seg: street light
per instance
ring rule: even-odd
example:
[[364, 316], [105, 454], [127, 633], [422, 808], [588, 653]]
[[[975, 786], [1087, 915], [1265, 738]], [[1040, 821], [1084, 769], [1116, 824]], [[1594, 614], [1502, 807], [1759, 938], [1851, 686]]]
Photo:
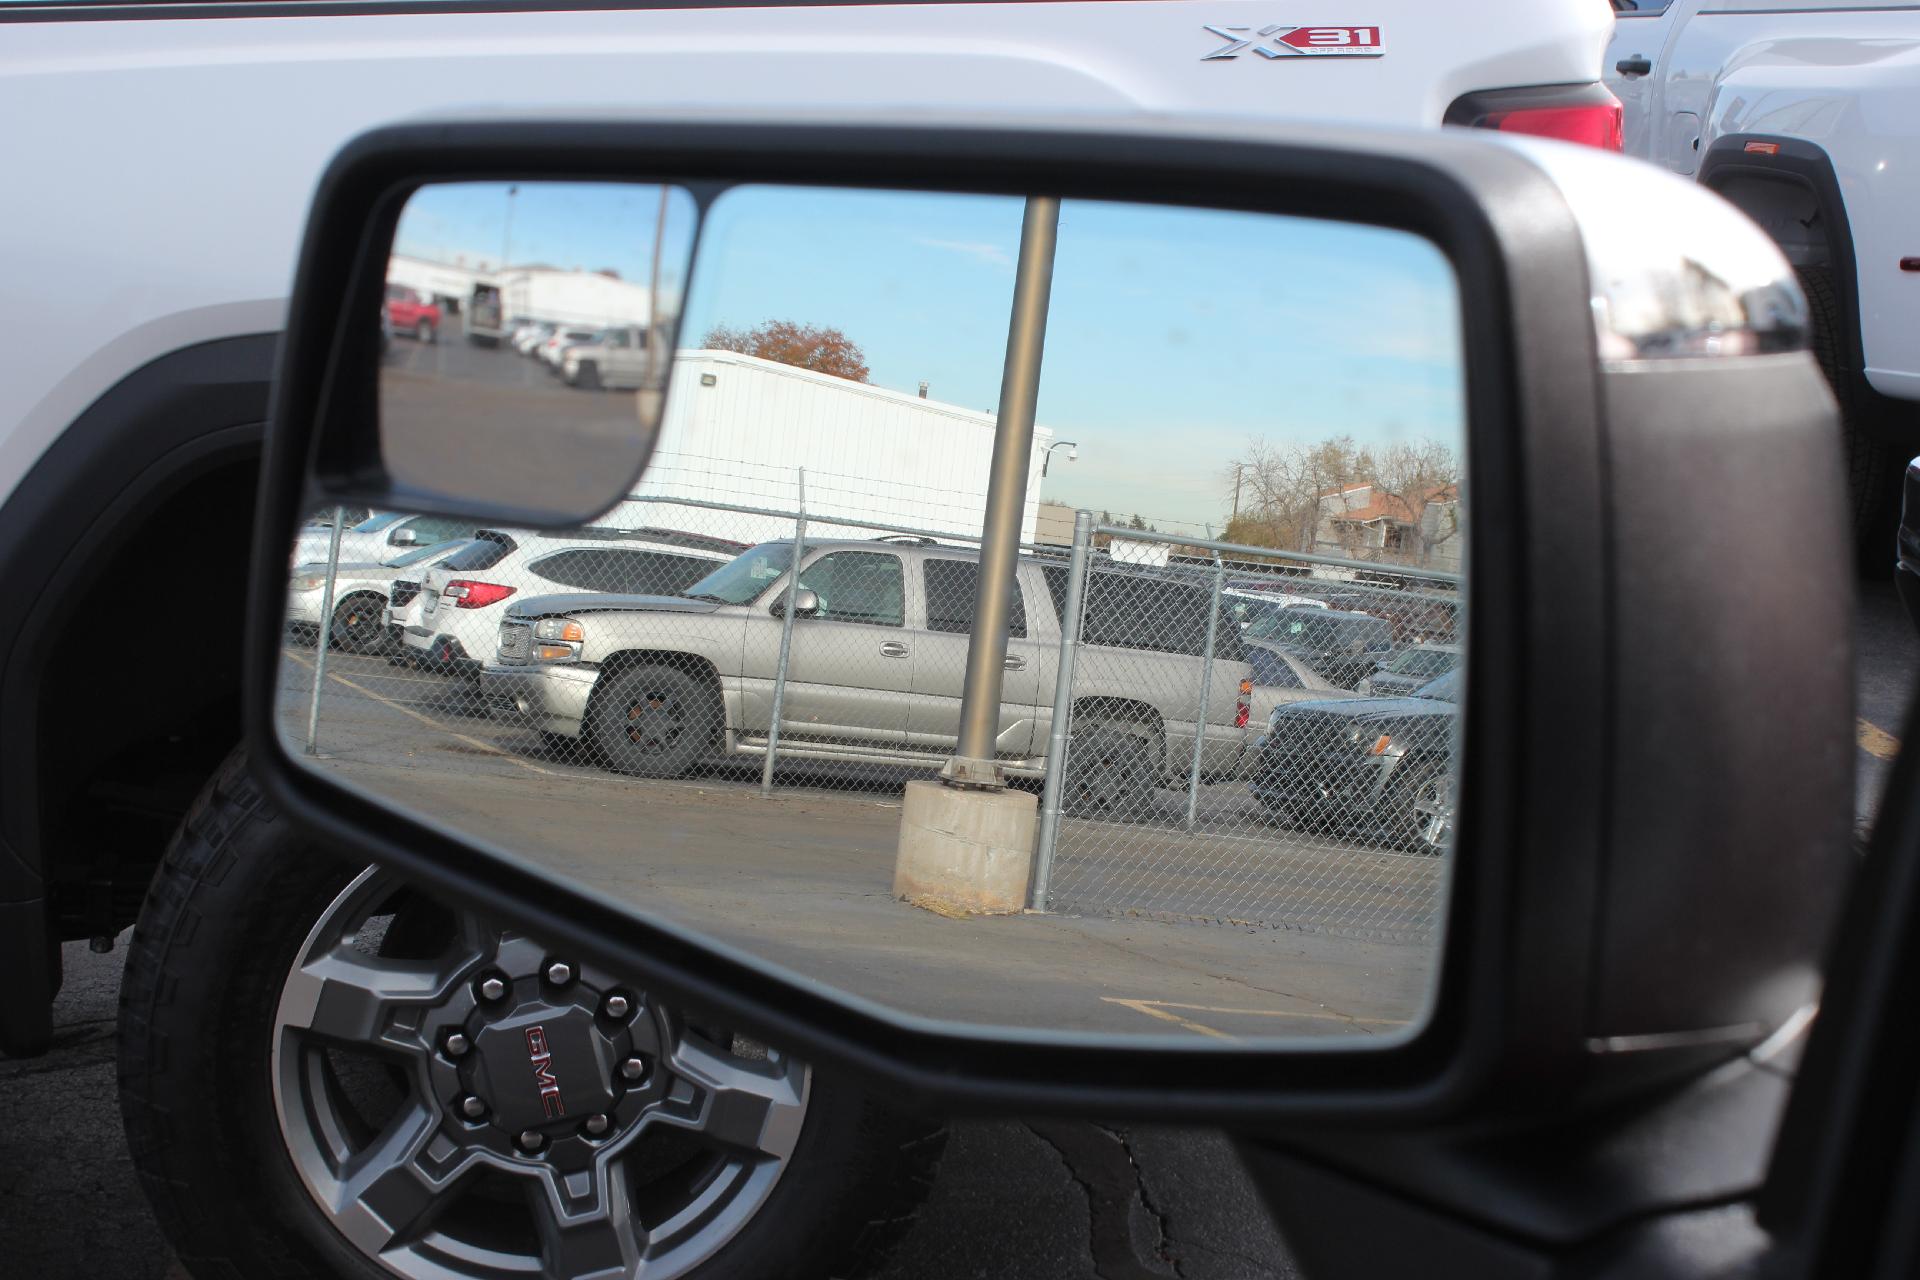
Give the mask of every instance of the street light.
[[1067, 456], [1069, 461], [1077, 461], [1077, 442], [1071, 441], [1057, 441], [1048, 446], [1043, 454], [1042, 478], [1047, 475], [1053, 449], [1066, 447], [1070, 450]]

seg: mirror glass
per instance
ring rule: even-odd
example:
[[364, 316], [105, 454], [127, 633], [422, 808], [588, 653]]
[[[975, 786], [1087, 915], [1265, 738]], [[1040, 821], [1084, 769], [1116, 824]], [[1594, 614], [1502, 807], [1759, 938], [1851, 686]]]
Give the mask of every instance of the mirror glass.
[[574, 516], [604, 507], [639, 468], [653, 437], [683, 297], [698, 211], [685, 188], [621, 183], [477, 182], [425, 185], [410, 196], [397, 225], [380, 304], [381, 345], [378, 402], [382, 455], [396, 492]]
[[[675, 336], [674, 373], [650, 467], [604, 514], [576, 527], [538, 530], [378, 511], [315, 513], [292, 556], [279, 723], [305, 766], [599, 900], [697, 932], [812, 983], [912, 1017], [1082, 1036], [1388, 1044], [1424, 1018], [1443, 940], [1468, 635], [1460, 284], [1447, 258], [1423, 237], [1368, 225], [1171, 206], [740, 185], [706, 208], [677, 326], [644, 315], [651, 300], [681, 297], [681, 275], [663, 266], [655, 289], [624, 292], [658, 239], [659, 188], [551, 202], [535, 248], [530, 187], [522, 185], [512, 261], [615, 265], [630, 312], [595, 317]], [[542, 475], [585, 481], [607, 458], [586, 428], [606, 416], [630, 419], [636, 374], [586, 379], [585, 339], [561, 347], [517, 341], [509, 321], [573, 321], [509, 288], [498, 346], [396, 336], [388, 370], [412, 374], [421, 467], [478, 491], [518, 482], [508, 462], [473, 443], [484, 430], [539, 439]], [[1012, 584], [994, 631], [975, 629], [990, 503], [1018, 514]], [[1029, 437], [1019, 395], [1001, 408], [1012, 346], [1039, 358]], [[1048, 299], [1042, 345], [1013, 322], [1017, 289]], [[559, 246], [598, 243], [616, 221], [633, 257]], [[1013, 463], [995, 494], [996, 432], [1010, 432]], [[666, 240], [689, 241], [670, 189]]]

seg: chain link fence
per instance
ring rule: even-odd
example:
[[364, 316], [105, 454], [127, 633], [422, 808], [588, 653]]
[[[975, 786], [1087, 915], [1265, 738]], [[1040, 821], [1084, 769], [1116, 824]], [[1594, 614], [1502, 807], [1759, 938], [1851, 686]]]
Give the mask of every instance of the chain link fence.
[[[894, 492], [854, 477], [768, 470], [703, 458], [662, 457], [645, 487], [592, 528], [541, 532], [381, 514], [347, 528], [344, 515], [303, 532], [294, 563], [282, 711], [313, 752], [407, 770], [446, 750], [494, 755], [630, 787], [651, 779], [694, 779], [751, 794], [798, 786], [883, 800], [942, 767], [956, 746], [976, 581], [978, 502], [964, 495]], [[1081, 512], [1072, 547], [1025, 546], [1018, 569], [996, 749], [1010, 781], [1042, 793], [1033, 905], [1052, 912], [1145, 916], [1427, 940], [1437, 927], [1451, 817], [1460, 627], [1456, 579], [1104, 526]], [[732, 499], [688, 498], [726, 479]]]

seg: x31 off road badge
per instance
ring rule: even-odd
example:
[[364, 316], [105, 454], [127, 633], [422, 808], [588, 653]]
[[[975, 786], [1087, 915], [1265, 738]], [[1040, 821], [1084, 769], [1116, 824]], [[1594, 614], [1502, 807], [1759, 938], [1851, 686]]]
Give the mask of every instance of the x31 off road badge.
[[1299, 26], [1273, 25], [1256, 30], [1250, 27], [1204, 25], [1203, 29], [1227, 43], [1202, 56], [1202, 60], [1232, 60], [1247, 51], [1272, 61], [1300, 57], [1380, 57], [1384, 52], [1380, 28], [1376, 26]]

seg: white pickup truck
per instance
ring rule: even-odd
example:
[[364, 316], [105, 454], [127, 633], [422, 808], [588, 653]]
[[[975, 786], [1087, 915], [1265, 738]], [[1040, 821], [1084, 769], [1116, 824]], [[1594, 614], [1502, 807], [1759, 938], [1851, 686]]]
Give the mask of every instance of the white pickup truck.
[[1742, 208], [1776, 238], [1800, 273], [1814, 315], [1816, 349], [1846, 417], [1849, 479], [1863, 555], [1880, 569], [1889, 543], [1902, 463], [1920, 444], [1920, 258], [1920, 6], [1891, 0], [1614, 0], [1617, 27], [1605, 61], [1606, 83], [1624, 106], [1624, 150], [1700, 181]]
[[[1107, 3], [881, 3], [345, 0], [125, 4], [0, 2], [0, 118], [15, 123], [0, 154], [0, 267], [13, 324], [0, 366], [0, 832], [0, 1052], [44, 1053], [63, 940], [90, 938], [103, 948], [137, 922], [123, 998], [120, 1074], [135, 1160], [183, 1264], [196, 1275], [369, 1274], [400, 1269], [367, 1234], [350, 1238], [317, 1218], [293, 1178], [266, 1090], [278, 1000], [297, 975], [295, 948], [341, 890], [337, 868], [268, 815], [234, 747], [239, 738], [241, 615], [262, 424], [297, 246], [316, 181], [332, 154], [363, 129], [401, 119], [470, 108], [529, 112], [870, 110], [876, 119], [911, 120], [915, 111], [1186, 116], [1434, 127], [1445, 121], [1618, 145], [1619, 108], [1599, 82], [1612, 17], [1598, 0], [1477, 0], [1470, 13], [1420, 0], [1275, 5], [1269, 0]], [[848, 1251], [873, 1249], [923, 1188], [932, 1144], [820, 1073], [809, 1124], [776, 1195], [733, 1231], [723, 1257], [686, 1263], [695, 1275], [844, 1274]], [[542, 1264], [534, 1253], [439, 1257], [434, 1276], [530, 1274]], [[76, 623], [125, 619], [133, 643], [90, 645], [80, 672]], [[151, 653], [154, 636], [182, 638], [162, 670], [124, 655]]]

